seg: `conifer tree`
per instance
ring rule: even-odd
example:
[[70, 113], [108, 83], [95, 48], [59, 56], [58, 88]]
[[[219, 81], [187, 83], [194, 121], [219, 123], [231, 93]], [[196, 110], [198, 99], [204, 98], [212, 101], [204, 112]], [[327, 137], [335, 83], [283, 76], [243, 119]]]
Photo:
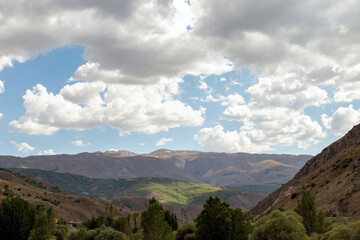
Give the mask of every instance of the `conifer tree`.
[[302, 192], [303, 197], [302, 198], [298, 203], [298, 205], [295, 210], [296, 213], [303, 217], [303, 223], [306, 230], [306, 233], [309, 235], [314, 232], [322, 232], [324, 231], [325, 223], [325, 217], [321, 211], [318, 216], [317, 214], [316, 207], [315, 198], [311, 193], [311, 192], [307, 190], [303, 187]]
[[149, 206], [147, 210], [142, 213], [141, 220], [141, 225], [144, 231], [144, 240], [163, 240], [167, 238], [171, 233], [172, 231], [172, 227], [166, 222], [165, 217], [165, 212], [162, 206], [157, 202], [155, 198], [153, 198], [149, 200]]
[[250, 222], [246, 221], [245, 216], [240, 209], [233, 210], [227, 202], [221, 202], [220, 197], [214, 197], [210, 196], [206, 201], [203, 208], [202, 212], [198, 215], [195, 221], [197, 229], [196, 235], [196, 239], [203, 240], [238, 240], [247, 239], [251, 229]]

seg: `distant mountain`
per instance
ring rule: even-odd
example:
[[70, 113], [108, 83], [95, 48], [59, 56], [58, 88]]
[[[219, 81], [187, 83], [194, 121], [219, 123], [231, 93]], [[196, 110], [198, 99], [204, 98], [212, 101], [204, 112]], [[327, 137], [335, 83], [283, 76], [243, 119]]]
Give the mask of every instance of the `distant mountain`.
[[[125, 179], [97, 179], [66, 173], [59, 173], [41, 170], [27, 169], [10, 169], [10, 171], [48, 182], [61, 188], [72, 194], [87, 197], [103, 198], [109, 200], [117, 199], [123, 197], [130, 196], [143, 197], [148, 199], [154, 196], [162, 203], [169, 205], [182, 207], [194, 205], [202, 205], [207, 197], [211, 195], [217, 195], [221, 197], [225, 200], [229, 200], [234, 207], [240, 207], [244, 209], [250, 209], [266, 195], [239, 189], [228, 189], [217, 186], [205, 184], [187, 182], [166, 178], [147, 178]], [[232, 198], [234, 201], [230, 201]]]
[[39, 169], [65, 173], [71, 173], [85, 176], [93, 178], [126, 178], [149, 177], [165, 177], [174, 178], [187, 181], [197, 182], [197, 180], [190, 174], [178, 168], [168, 161], [163, 159], [146, 156], [137, 155], [128, 157], [121, 154], [119, 155], [115, 152], [107, 152], [103, 153], [99, 152], [93, 153], [82, 153], [74, 155], [69, 155], [33, 156], [23, 158], [7, 156], [0, 156], [0, 167], [7, 168], [24, 168]]
[[187, 182], [166, 178], [147, 178], [125, 179], [97, 179], [66, 173], [59, 173], [42, 170], [30, 169], [10, 169], [10, 171], [51, 183], [72, 194], [85, 197], [93, 197], [105, 199], [122, 208], [132, 211], [142, 211], [146, 210], [148, 203], [148, 199], [154, 196], [163, 204], [165, 208], [174, 212], [182, 222], [193, 221], [196, 216], [200, 213], [203, 204], [209, 195], [218, 196], [223, 200], [229, 202], [232, 207], [239, 207], [248, 210], [265, 197], [265, 194], [238, 189], [228, 189], [206, 184], [194, 183]]
[[316, 198], [316, 202], [318, 209], [323, 210], [327, 216], [338, 214], [349, 217], [358, 217], [360, 213], [360, 207], [359, 203], [360, 195], [360, 125], [357, 125], [343, 137], [326, 148], [319, 154], [308, 161], [302, 169], [296, 174], [294, 178], [275, 191], [258, 204], [250, 213], [254, 216], [267, 214], [280, 207], [286, 210], [295, 208], [298, 200], [301, 196], [301, 190], [303, 186], [310, 191]]
[[93, 178], [120, 178], [159, 177], [172, 178], [185, 181], [206, 183], [225, 186], [240, 186], [249, 185], [253, 186], [264, 185], [265, 191], [269, 191], [292, 178], [300, 168], [312, 156], [306, 155], [286, 155], [264, 154], [230, 153], [213, 153], [193, 151], [174, 151], [161, 149], [149, 154], [137, 155], [135, 153], [124, 151], [113, 151], [89, 153], [82, 153], [73, 155], [30, 156], [25, 158], [8, 156], [0, 156], [0, 167], [7, 168], [22, 168], [39, 169], [65, 173], [69, 173], [81, 175]]
[[247, 185], [276, 184], [281, 184], [292, 178], [296, 173], [311, 157], [310, 155], [288, 155], [266, 154], [231, 153], [217, 153], [209, 152], [187, 151], [173, 151], [165, 149], [161, 149], [147, 155], [168, 160], [181, 169], [189, 173], [201, 182], [218, 185], [232, 185], [236, 186]]
[[31, 178], [20, 174], [13, 173], [4, 169], [0, 169], [0, 201], [10, 195], [21, 197], [34, 206], [42, 203], [47, 208], [52, 207], [55, 213], [55, 217], [67, 221], [83, 222], [91, 218], [91, 216], [104, 216], [106, 207], [110, 202], [103, 200], [86, 198], [72, 195], [64, 191], [56, 186], [40, 180]]

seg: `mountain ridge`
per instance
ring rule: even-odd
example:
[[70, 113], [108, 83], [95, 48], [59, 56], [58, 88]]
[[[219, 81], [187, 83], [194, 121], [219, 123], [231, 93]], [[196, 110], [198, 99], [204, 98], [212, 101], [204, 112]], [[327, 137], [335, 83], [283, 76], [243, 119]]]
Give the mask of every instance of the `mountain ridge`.
[[[298, 170], [311, 156], [307, 155], [258, 154], [234, 153], [223, 153], [192, 151], [175, 151], [164, 149], [160, 149], [148, 154], [137, 154], [125, 151], [113, 151], [89, 153], [85, 152], [74, 155], [67, 154], [57, 155], [19, 157], [7, 156], [0, 156], [0, 167], [7, 168], [26, 168], [47, 170], [57, 172], [77, 174], [93, 178], [125, 178], [152, 177], [167, 177], [192, 182], [198, 182], [224, 186], [231, 185], [237, 186], [246, 185], [267, 185], [281, 184], [293, 177]], [[253, 171], [253, 164], [257, 164], [266, 160], [271, 160], [282, 164], [269, 164], [265, 170], [260, 173]]]
[[286, 210], [293, 210], [296, 206], [303, 187], [309, 190], [315, 196], [317, 205], [319, 209], [324, 211], [327, 216], [337, 215], [338, 214], [348, 217], [356, 217], [360, 212], [360, 208], [358, 205], [358, 199], [360, 199], [360, 124], [355, 126], [346, 134], [341, 138], [328, 146], [320, 153], [309, 160], [290, 181], [287, 182], [264, 199], [251, 210], [250, 214], [254, 216], [260, 216], [265, 215], [277, 208], [282, 208]]

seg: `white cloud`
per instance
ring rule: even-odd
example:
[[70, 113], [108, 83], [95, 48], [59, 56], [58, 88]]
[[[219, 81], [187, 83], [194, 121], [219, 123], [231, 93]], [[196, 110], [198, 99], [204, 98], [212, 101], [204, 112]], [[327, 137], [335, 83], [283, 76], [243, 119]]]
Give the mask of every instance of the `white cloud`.
[[171, 142], [175, 139], [171, 138], [162, 138], [158, 140], [155, 145], [157, 146], [161, 146], [166, 144], [167, 142]]
[[16, 146], [18, 151], [21, 152], [26, 153], [31, 152], [35, 150], [35, 147], [31, 146], [27, 143], [26, 142], [18, 143], [14, 141], [10, 141], [10, 143]]
[[[54, 2], [29, 0], [25, 2], [0, 2], [0, 14], [2, 23], [0, 29], [0, 70], [14, 61], [22, 62], [55, 48], [70, 45], [84, 45], [84, 57], [87, 62], [76, 70], [70, 81], [84, 81], [64, 86], [59, 94], [49, 93], [40, 85], [24, 94], [25, 115], [10, 123], [11, 130], [31, 134], [51, 134], [61, 129], [75, 129], [80, 130], [109, 125], [119, 130], [120, 134], [135, 132], [153, 133], [181, 126], [200, 126], [204, 121], [204, 109], [195, 110], [177, 98], [180, 79], [186, 74], [208, 76], [246, 67], [258, 78], [257, 82], [247, 89], [250, 98], [247, 104], [239, 98], [237, 103], [228, 99], [222, 104], [227, 106], [223, 114], [225, 119], [240, 122], [244, 125], [238, 134], [245, 130], [254, 145], [261, 139], [273, 139], [271, 134], [276, 134], [276, 140], [270, 144], [284, 144], [284, 138], [290, 143], [300, 139], [299, 146], [305, 147], [323, 137], [324, 133], [318, 123], [303, 113], [307, 107], [327, 104], [331, 102], [350, 102], [360, 98], [359, 86], [360, 38], [359, 15], [356, 10], [360, 8], [360, 1], [274, 1], [262, 2], [261, 9], [256, 2], [247, 0], [233, 1], [199, 0], [191, 2], [191, 6], [184, 1], [158, 1], [132, 0], [102, 2], [81, 0], [75, 2], [67, 0]], [[219, 101], [211, 93], [211, 88], [203, 81], [196, 85], [207, 91], [207, 96], [204, 101]], [[334, 91], [334, 100], [322, 85], [330, 85]], [[284, 125], [280, 132], [277, 121]], [[282, 118], [273, 114], [288, 114]], [[244, 84], [232, 79], [232, 83]], [[194, 30], [188, 31], [187, 26], [191, 26]], [[274, 124], [276, 131], [272, 131]]]
[[239, 104], [244, 104], [245, 102], [244, 98], [240, 95], [237, 93], [233, 93], [235, 94], [231, 94], [226, 97], [225, 101], [224, 101], [220, 104], [224, 106], [228, 105], [232, 105], [231, 106]]
[[4, 92], [5, 90], [4, 86], [4, 82], [0, 80], [0, 94]]
[[193, 138], [201, 145], [202, 149], [206, 151], [223, 152], [249, 152], [249, 153], [265, 151], [270, 150], [269, 146], [263, 145], [259, 145], [253, 144], [251, 139], [247, 135], [245, 132], [229, 131], [225, 131], [221, 125], [217, 125], [212, 128], [204, 128], [199, 131]]
[[[213, 97], [212, 94], [208, 94], [205, 98], [198, 99], [196, 99], [201, 101], [199, 102], [219, 102], [224, 101], [225, 97], [223, 95], [219, 94], [216, 95], [216, 97]], [[196, 100], [195, 98], [192, 99]]]
[[79, 147], [87, 146], [91, 144], [92, 143], [87, 142], [89, 143], [85, 143], [81, 140], [77, 139], [78, 140], [72, 141], [72, 143], [73, 145]]
[[0, 120], [3, 116], [3, 113], [0, 113]]
[[326, 128], [331, 130], [337, 135], [342, 135], [346, 133], [348, 131], [355, 125], [359, 124], [360, 122], [360, 108], [356, 110], [353, 107], [353, 105], [349, 105], [348, 107], [341, 107], [336, 110], [331, 117], [324, 113], [321, 117], [323, 123]]
[[71, 85], [67, 85], [61, 90], [59, 94], [48, 93], [44, 86], [38, 85], [31, 90], [28, 90], [24, 96], [24, 105], [26, 109], [25, 115], [16, 120], [10, 122], [11, 131], [22, 132], [29, 134], [41, 134], [50, 135], [62, 128], [69, 129], [81, 130], [100, 127], [107, 124], [119, 130], [121, 134], [127, 134], [133, 132], [155, 133], [161, 131], [166, 131], [170, 128], [182, 126], [198, 126], [202, 124], [204, 120], [203, 116], [205, 109], [194, 110], [189, 106], [174, 98], [178, 93], [178, 83], [182, 80], [178, 79], [173, 79], [169, 80], [164, 80], [152, 85], [138, 85], [112, 84], [104, 85], [100, 83], [78, 83]]
[[55, 155], [55, 151], [54, 153], [53, 149], [49, 149], [47, 150], [39, 151], [38, 155]]

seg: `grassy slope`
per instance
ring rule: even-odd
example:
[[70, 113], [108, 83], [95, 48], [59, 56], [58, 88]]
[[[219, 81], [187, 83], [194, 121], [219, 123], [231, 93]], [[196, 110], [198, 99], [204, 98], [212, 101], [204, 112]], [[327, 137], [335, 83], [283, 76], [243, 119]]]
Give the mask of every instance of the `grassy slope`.
[[59, 173], [41, 170], [25, 169], [12, 169], [10, 170], [25, 175], [41, 179], [52, 184], [56, 185], [72, 194], [91, 197], [102, 197], [108, 199], [115, 198], [121, 196], [139, 196], [148, 198], [154, 196], [160, 201], [167, 204], [175, 206], [187, 206], [195, 204], [203, 204], [204, 200], [210, 195], [217, 195], [225, 199], [232, 195], [238, 194], [242, 194], [243, 190], [235, 189], [230, 190], [207, 184], [192, 183], [166, 178], [148, 178], [126, 179], [94, 179], [72, 174], [64, 173]]

